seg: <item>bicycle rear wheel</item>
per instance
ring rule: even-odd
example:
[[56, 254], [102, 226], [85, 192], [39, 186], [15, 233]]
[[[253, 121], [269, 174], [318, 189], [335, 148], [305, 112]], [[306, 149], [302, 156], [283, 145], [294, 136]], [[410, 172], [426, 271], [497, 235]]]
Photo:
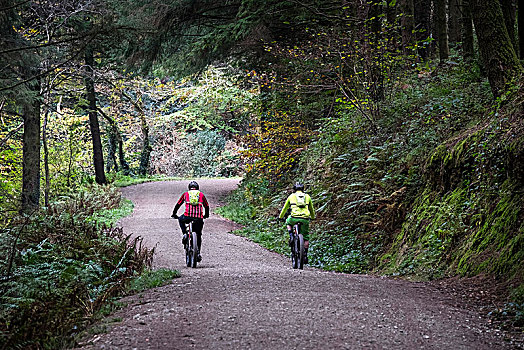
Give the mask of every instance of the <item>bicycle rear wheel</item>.
[[298, 259], [298, 267], [299, 269], [303, 269], [305, 258], [305, 252], [304, 243], [304, 239], [302, 234], [299, 234], [298, 237], [298, 242], [299, 248], [297, 251]]
[[188, 235], [187, 240], [184, 247], [185, 248], [186, 256], [186, 266], [188, 267], [192, 267], [193, 263], [193, 258], [192, 229], [192, 222], [190, 221], [185, 223], [186, 229], [186, 234]]
[[198, 247], [197, 236], [195, 232], [191, 232], [191, 236], [192, 254], [192, 259], [191, 257], [192, 263], [191, 267], [195, 268], [197, 267], [198, 257]]
[[298, 248], [299, 241], [298, 243], [298, 241], [296, 233], [293, 237], [292, 249], [291, 250], [292, 265], [293, 269], [297, 269], [299, 264], [298, 263], [298, 254], [297, 254], [299, 246]]

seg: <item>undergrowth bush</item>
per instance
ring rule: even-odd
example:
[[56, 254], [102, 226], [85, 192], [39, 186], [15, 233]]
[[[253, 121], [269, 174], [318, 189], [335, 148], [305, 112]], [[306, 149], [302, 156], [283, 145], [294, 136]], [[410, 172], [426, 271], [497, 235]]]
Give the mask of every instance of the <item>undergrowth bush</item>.
[[4, 348], [63, 348], [88, 323], [90, 318], [112, 297], [124, 291], [126, 283], [151, 263], [152, 251], [142, 246], [140, 238], [124, 234], [121, 228], [110, 227], [119, 217], [130, 210], [129, 204], [118, 210], [121, 201], [119, 192], [108, 187], [93, 186], [77, 193], [61, 198], [52, 204], [44, 211], [16, 219], [10, 227], [0, 232], [0, 256], [4, 257], [0, 263], [0, 342]]
[[[173, 131], [173, 135], [161, 135], [163, 140], [156, 140], [157, 144], [161, 142], [165, 144], [162, 148], [154, 149], [151, 155], [152, 159], [151, 168], [151, 172], [157, 174], [163, 174], [168, 176], [189, 177], [206, 177], [229, 176], [236, 176], [240, 173], [239, 170], [240, 159], [238, 147], [235, 142], [227, 138], [220, 132], [216, 130], [207, 129], [188, 133], [177, 132]], [[168, 125], [163, 128], [170, 128]], [[169, 146], [168, 150], [164, 149]]]

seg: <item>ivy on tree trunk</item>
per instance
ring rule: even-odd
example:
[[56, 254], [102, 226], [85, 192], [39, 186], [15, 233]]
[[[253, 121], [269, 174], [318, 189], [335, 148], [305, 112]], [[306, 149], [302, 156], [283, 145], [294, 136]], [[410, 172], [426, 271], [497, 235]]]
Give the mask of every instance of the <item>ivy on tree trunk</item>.
[[118, 164], [116, 160], [117, 146], [118, 148], [118, 159], [120, 163], [121, 169], [124, 175], [130, 175], [131, 172], [128, 164], [125, 158], [123, 147], [123, 142], [121, 134], [116, 121], [110, 116], [106, 114], [101, 108], [97, 109], [109, 124], [108, 132], [109, 134], [109, 149], [108, 156], [110, 161], [107, 162], [107, 171], [111, 171], [111, 162], [113, 162], [114, 167], [115, 171], [119, 171]]

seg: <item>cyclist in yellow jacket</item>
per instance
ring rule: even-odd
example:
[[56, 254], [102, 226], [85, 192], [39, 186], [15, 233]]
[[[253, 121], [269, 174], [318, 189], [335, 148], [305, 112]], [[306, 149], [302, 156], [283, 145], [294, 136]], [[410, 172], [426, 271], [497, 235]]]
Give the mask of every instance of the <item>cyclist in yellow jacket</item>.
[[294, 224], [301, 223], [300, 227], [301, 233], [304, 238], [304, 246], [306, 253], [306, 264], [307, 262], [307, 252], [309, 245], [309, 221], [315, 218], [315, 213], [312, 201], [310, 196], [304, 192], [304, 184], [297, 182], [293, 187], [293, 192], [287, 199], [278, 218], [283, 220], [288, 210], [291, 209], [291, 213], [286, 221], [287, 229], [290, 236], [290, 244], [291, 246], [293, 233], [292, 228]]

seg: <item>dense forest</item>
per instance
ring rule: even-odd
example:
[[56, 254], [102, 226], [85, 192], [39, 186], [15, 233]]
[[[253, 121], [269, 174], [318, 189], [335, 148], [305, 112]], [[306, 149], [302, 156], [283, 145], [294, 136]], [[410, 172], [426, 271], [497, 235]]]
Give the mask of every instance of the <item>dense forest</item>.
[[1, 0], [0, 11], [0, 347], [54, 348], [72, 345], [75, 337], [97, 314], [110, 312], [116, 296], [131, 292], [141, 276], [148, 276], [153, 252], [113, 224], [133, 208], [120, 194], [118, 186], [161, 178], [242, 177], [242, 184], [219, 214], [244, 224], [240, 233], [270, 249], [287, 254], [287, 238], [276, 218], [294, 182], [303, 182], [316, 207], [318, 218], [312, 224], [309, 265], [342, 272], [380, 274], [419, 280], [481, 276], [501, 285], [507, 304], [492, 314], [508, 316], [513, 327], [524, 326], [524, 94], [521, 83], [524, 48], [524, 20], [520, 17], [521, 0], [407, 0], [379, 2], [342, 1], [208, 0], [123, 1], [119, 0], [33, 1]]

